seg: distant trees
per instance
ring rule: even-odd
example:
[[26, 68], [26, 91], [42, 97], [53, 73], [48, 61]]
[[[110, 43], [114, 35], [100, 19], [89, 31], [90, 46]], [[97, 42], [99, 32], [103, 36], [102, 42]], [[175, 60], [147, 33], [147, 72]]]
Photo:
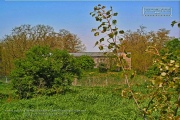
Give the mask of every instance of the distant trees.
[[2, 67], [1, 72], [4, 74], [9, 74], [11, 70], [13, 67], [13, 61], [16, 59], [24, 57], [25, 53], [25, 51], [29, 50], [31, 47], [36, 45], [43, 46], [49, 46], [51, 50], [52, 49], [66, 50], [69, 52], [76, 52], [83, 51], [86, 49], [84, 44], [82, 44], [82, 41], [75, 35], [64, 29], [57, 32], [54, 31], [53, 27], [46, 25], [48, 26], [42, 25], [38, 25], [34, 26], [28, 25], [22, 25], [12, 29], [12, 33], [9, 35], [4, 36], [2, 43], [1, 41], [2, 59], [1, 65]]
[[146, 32], [145, 29], [147, 27], [141, 26], [140, 27], [137, 31], [133, 32], [129, 30], [130, 31], [125, 32], [124, 36], [124, 40], [122, 42], [123, 49], [126, 49], [126, 51], [131, 52], [132, 58], [132, 69], [133, 69], [140, 73], [144, 73], [152, 64], [153, 59], [153, 55], [148, 53], [149, 52], [145, 52], [148, 47], [151, 46], [156, 46], [157, 51], [158, 50], [161, 50], [164, 46], [165, 43], [170, 40], [170, 37], [168, 36], [169, 32], [169, 30], [164, 29], [160, 29], [156, 32], [152, 31], [150, 32]]

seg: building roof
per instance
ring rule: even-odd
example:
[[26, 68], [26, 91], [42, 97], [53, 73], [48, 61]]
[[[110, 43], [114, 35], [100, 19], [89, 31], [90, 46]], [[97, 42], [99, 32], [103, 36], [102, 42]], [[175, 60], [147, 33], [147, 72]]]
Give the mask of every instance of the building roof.
[[80, 52], [78, 53], [69, 53], [69, 54], [74, 56], [77, 57], [84, 55], [90, 56], [93, 57], [103, 57], [109, 55], [113, 55], [113, 53], [111, 52], [107, 52], [107, 54], [106, 54], [103, 52]]
[[70, 53], [68, 54], [72, 55], [76, 57], [80, 56], [85, 55], [93, 57], [100, 57], [107, 56], [103, 53], [105, 52], [81, 52], [77, 53]]

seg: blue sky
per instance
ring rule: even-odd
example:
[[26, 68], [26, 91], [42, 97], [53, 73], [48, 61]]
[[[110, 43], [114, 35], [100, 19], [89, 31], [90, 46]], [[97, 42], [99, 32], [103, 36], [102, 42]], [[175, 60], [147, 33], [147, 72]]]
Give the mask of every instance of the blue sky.
[[[19, 26], [25, 24], [29, 24], [33, 26], [39, 24], [48, 25], [52, 26], [57, 33], [61, 29], [65, 29], [77, 35], [82, 41], [86, 45], [87, 49], [86, 51], [98, 51], [98, 48], [94, 47], [94, 44], [97, 38], [93, 36], [93, 33], [91, 33], [91, 29], [97, 27], [99, 23], [95, 22], [97, 21], [88, 14], [93, 11], [94, 6], [99, 4], [104, 5], [108, 8], [112, 5], [114, 12], [118, 12], [118, 16], [114, 19], [117, 19], [119, 29], [136, 31], [141, 24], [147, 27], [146, 31], [156, 31], [159, 29], [164, 28], [171, 31], [170, 36], [180, 37], [180, 29], [176, 26], [172, 28], [170, 25], [173, 20], [180, 21], [180, 1], [176, 0], [177, 1], [116, 1], [112, 2], [108, 1], [90, 1], [86, 2], [82, 1], [49, 1], [25, 1], [27, 0], [22, 1], [14, 0], [10, 1], [0, 0], [0, 39], [6, 34], [10, 34], [12, 29], [16, 26]], [[142, 15], [142, 7], [172, 7], [172, 17], [146, 17]]]

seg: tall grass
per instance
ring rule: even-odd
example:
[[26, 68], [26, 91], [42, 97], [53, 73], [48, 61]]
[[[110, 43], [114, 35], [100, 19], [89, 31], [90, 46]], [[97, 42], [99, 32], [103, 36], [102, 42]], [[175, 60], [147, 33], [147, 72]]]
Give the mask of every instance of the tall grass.
[[8, 103], [3, 103], [5, 104], [0, 105], [0, 119], [3, 120], [13, 119], [18, 120], [24, 119], [29, 120], [35, 119], [36, 120], [42, 120], [46, 119], [51, 120], [69, 120], [90, 120], [99, 119], [99, 120], [103, 119], [107, 120], [114, 119], [123, 120], [128, 118], [133, 120], [136, 119], [140, 119], [136, 109], [132, 101], [128, 101], [123, 98], [120, 97], [120, 94], [117, 94], [117, 91], [115, 91], [114, 87], [103, 87], [105, 88], [99, 87], [72, 87], [70, 92], [65, 95], [56, 95], [48, 97], [46, 96], [39, 97], [27, 100], [21, 100]]

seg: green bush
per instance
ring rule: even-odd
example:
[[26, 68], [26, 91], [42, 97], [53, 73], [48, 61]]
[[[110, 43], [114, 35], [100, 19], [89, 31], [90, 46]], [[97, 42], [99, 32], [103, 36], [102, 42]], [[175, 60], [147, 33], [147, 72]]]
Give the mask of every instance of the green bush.
[[50, 95], [52, 94], [64, 92], [68, 89], [72, 82], [72, 79], [76, 76], [80, 77], [81, 72], [76, 59], [65, 51], [55, 50], [50, 50], [50, 48], [46, 47], [35, 46], [27, 52], [25, 58], [15, 61], [15, 69], [12, 71], [11, 76], [13, 87], [20, 98], [29, 98], [39, 94], [46, 94]]
[[158, 66], [155, 64], [153, 65], [149, 68], [145, 74], [146, 77], [151, 78], [155, 75], [161, 74], [160, 73]]
[[[165, 59], [168, 60], [174, 60], [178, 62], [180, 62], [180, 55], [179, 57], [180, 53], [180, 40], [178, 39], [175, 39], [171, 40], [166, 43], [165, 44], [164, 48], [160, 51], [160, 57], [162, 57], [163, 62]], [[159, 75], [160, 73], [160, 71], [157, 64], [158, 62], [157, 60], [157, 63], [152, 65], [147, 71], [145, 74], [146, 76], [150, 78], [156, 75]]]
[[104, 63], [99, 63], [99, 64], [98, 68], [100, 73], [106, 73], [108, 69], [107, 70], [107, 65]]
[[84, 56], [79, 56], [81, 57], [77, 58], [79, 63], [80, 68], [84, 70], [92, 70], [94, 68], [95, 64], [93, 59], [89, 56], [83, 55]]

